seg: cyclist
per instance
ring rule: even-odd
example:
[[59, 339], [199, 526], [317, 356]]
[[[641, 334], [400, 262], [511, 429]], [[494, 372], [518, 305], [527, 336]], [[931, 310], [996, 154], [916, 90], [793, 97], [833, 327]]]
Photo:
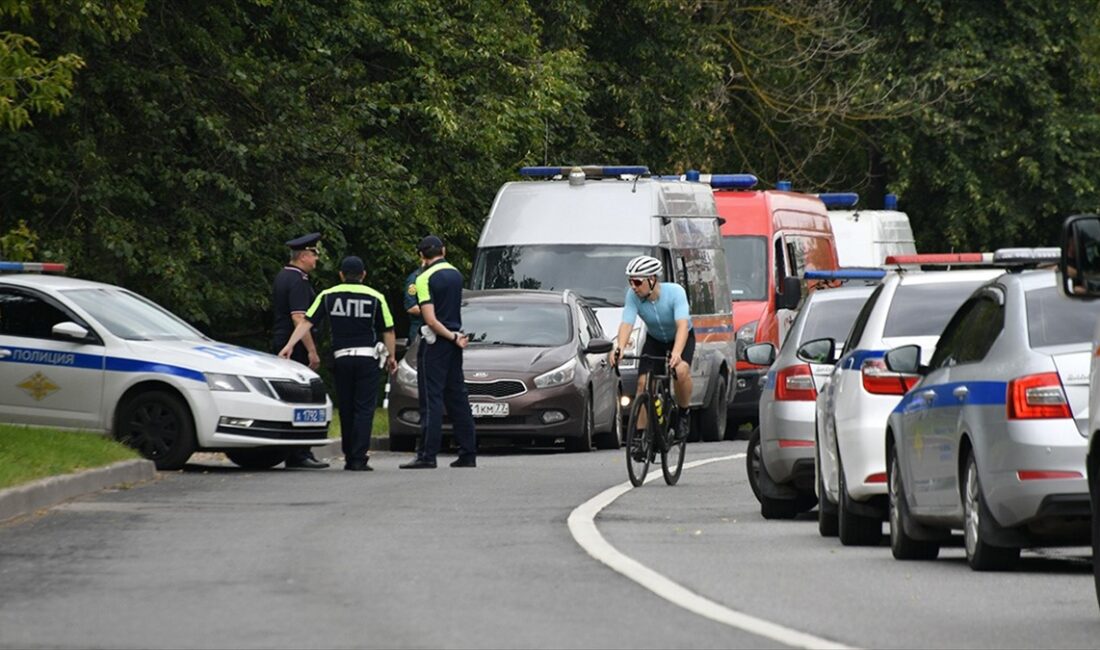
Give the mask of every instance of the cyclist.
[[[658, 281], [664, 267], [659, 259], [645, 255], [632, 258], [625, 268], [630, 286], [626, 293], [622, 320], [610, 361], [616, 365], [632, 331], [637, 317], [641, 317], [646, 326], [647, 335], [640, 354], [644, 356], [639, 361], [637, 390], [639, 394], [645, 390], [648, 374], [658, 362], [645, 356], [669, 357], [669, 367], [674, 377], [673, 390], [681, 415], [677, 428], [678, 435], [687, 435], [688, 409], [692, 392], [691, 364], [695, 349], [695, 338], [691, 322], [686, 291], [676, 283]], [[638, 425], [645, 426], [644, 413]]]

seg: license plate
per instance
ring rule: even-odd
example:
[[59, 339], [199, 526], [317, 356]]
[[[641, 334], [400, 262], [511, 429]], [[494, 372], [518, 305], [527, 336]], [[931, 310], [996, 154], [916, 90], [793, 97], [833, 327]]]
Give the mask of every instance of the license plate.
[[470, 402], [471, 409], [473, 417], [505, 417], [509, 415], [509, 403]]
[[293, 424], [297, 426], [316, 424], [324, 424], [326, 420], [326, 408], [294, 408]]

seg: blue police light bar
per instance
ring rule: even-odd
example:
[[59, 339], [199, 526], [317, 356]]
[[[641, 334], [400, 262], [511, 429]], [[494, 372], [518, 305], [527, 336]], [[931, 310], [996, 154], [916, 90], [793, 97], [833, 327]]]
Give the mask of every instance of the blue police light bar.
[[898, 198], [896, 194], [892, 193], [887, 193], [884, 198], [884, 209], [889, 210], [896, 211]]
[[526, 177], [536, 177], [543, 178], [561, 175], [567, 177], [572, 170], [579, 167], [587, 177], [603, 177], [627, 175], [648, 175], [650, 172], [647, 166], [606, 166], [587, 165], [583, 166], [529, 166], [520, 168], [519, 175]]
[[822, 193], [817, 195], [820, 200], [824, 203], [827, 209], [845, 209], [854, 207], [858, 202], [860, 196], [856, 193]]
[[808, 280], [880, 280], [885, 276], [886, 271], [882, 269], [866, 268], [843, 268], [834, 270], [808, 270], [804, 272], [803, 279]]
[[65, 273], [67, 264], [62, 263], [21, 262], [20, 262], [0, 261], [0, 272], [42, 272]]
[[758, 179], [754, 174], [710, 174], [709, 184], [715, 189], [740, 189], [744, 190], [751, 189], [757, 185]]
[[781, 180], [776, 183], [775, 189], [781, 191], [792, 191], [792, 185], [790, 181], [785, 180]]

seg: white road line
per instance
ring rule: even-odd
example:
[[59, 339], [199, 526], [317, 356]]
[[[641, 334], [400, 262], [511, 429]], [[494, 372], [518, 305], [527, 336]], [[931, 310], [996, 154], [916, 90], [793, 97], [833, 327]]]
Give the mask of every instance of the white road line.
[[[595, 518], [601, 511], [633, 487], [628, 481], [606, 490], [574, 509], [568, 519], [568, 527], [575, 540], [587, 553], [613, 570], [634, 581], [667, 601], [706, 618], [792, 647], [809, 648], [848, 649], [844, 645], [779, 625], [726, 607], [695, 593], [619, 551], [604, 538], [595, 525]], [[684, 468], [688, 469], [716, 462], [744, 458], [744, 453], [708, 458], [685, 463]], [[646, 483], [662, 477], [659, 471], [647, 478]]]

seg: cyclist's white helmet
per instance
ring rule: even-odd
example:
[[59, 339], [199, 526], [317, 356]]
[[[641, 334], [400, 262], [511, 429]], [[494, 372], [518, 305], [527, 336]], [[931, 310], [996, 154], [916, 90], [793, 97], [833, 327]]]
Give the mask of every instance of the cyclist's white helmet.
[[629, 261], [626, 267], [626, 275], [629, 277], [646, 277], [661, 274], [663, 267], [662, 263], [657, 259], [651, 256], [643, 255], [634, 258]]

